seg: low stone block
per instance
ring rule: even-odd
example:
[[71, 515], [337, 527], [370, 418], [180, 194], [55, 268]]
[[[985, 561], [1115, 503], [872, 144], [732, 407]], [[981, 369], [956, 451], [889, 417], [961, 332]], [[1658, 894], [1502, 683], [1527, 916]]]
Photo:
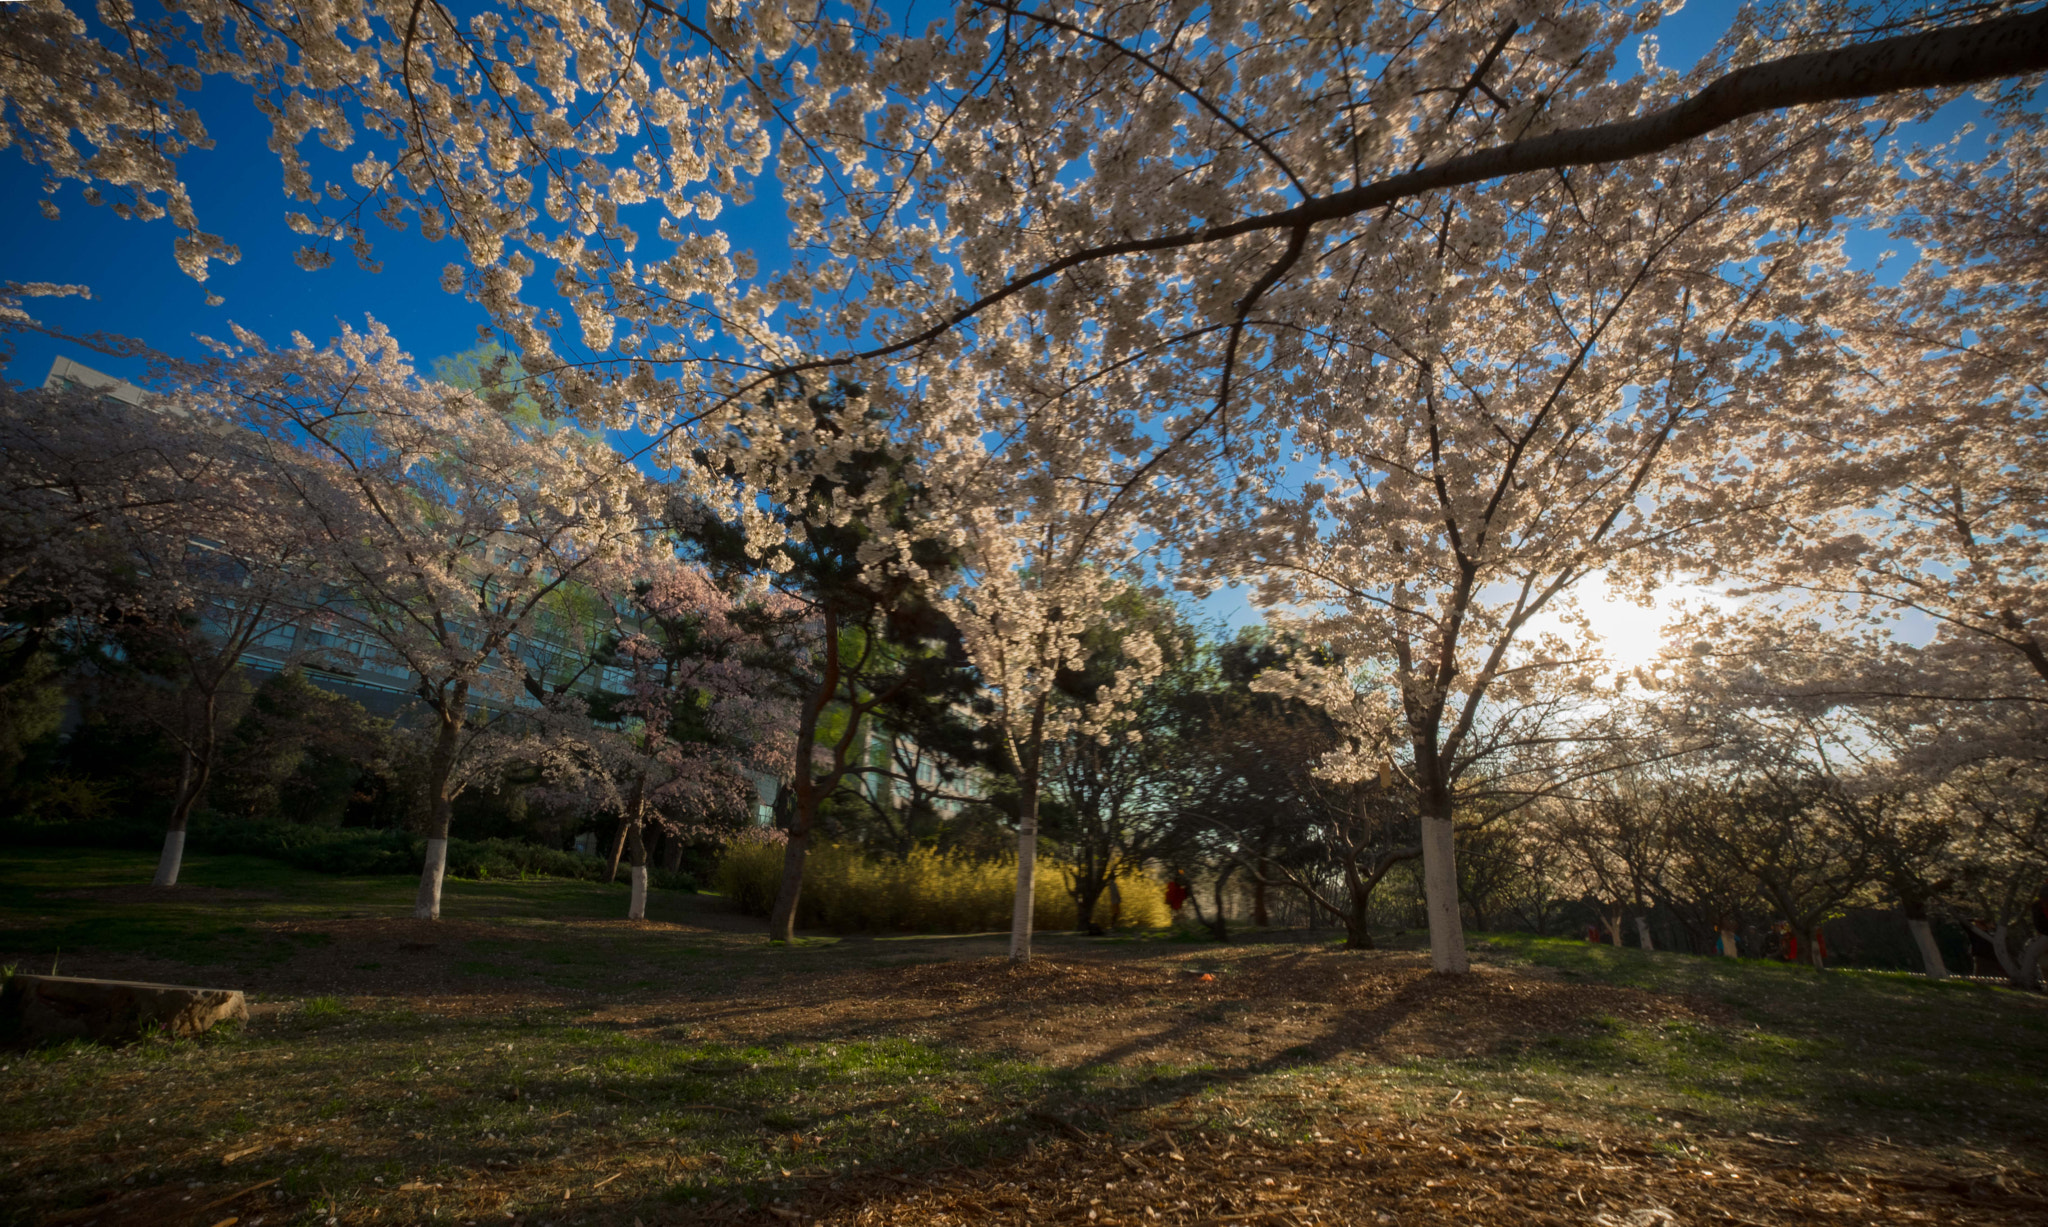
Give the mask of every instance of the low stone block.
[[15, 974], [0, 987], [0, 1034], [32, 1044], [80, 1037], [100, 1042], [119, 1042], [160, 1030], [175, 1036], [194, 1036], [225, 1020], [247, 1021], [248, 1008], [242, 991], [73, 977]]

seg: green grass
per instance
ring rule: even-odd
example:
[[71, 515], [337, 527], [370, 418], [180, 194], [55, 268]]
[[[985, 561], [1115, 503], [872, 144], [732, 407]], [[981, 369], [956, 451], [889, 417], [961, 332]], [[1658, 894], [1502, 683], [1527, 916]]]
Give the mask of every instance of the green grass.
[[[1306, 1145], [1348, 1123], [1460, 1116], [1554, 1153], [1579, 1153], [1625, 1136], [1651, 1154], [1698, 1155], [1759, 1133], [1819, 1168], [1835, 1162], [1832, 1139], [1890, 1137], [1936, 1159], [2037, 1167], [2048, 1112], [2048, 1001], [2014, 992], [1887, 973], [1829, 972], [1498, 934], [1473, 940], [1475, 957], [1575, 983], [1690, 995], [1720, 1012], [1721, 1022], [1647, 1021], [1618, 993], [1611, 1013], [1468, 1056], [1407, 1057], [1295, 1047], [1259, 1060], [1209, 1059], [1157, 1065], [1051, 1064], [1001, 1052], [960, 1050], [872, 1025], [784, 1030], [749, 1043], [711, 1042], [698, 1019], [815, 975], [988, 953], [987, 939], [839, 941], [772, 949], [757, 932], [608, 925], [623, 913], [625, 887], [556, 881], [449, 884], [448, 966], [509, 997], [469, 1011], [459, 996], [413, 993], [408, 1004], [363, 988], [411, 956], [342, 952], [337, 971], [361, 983], [306, 991], [248, 1029], [109, 1049], [78, 1044], [0, 1055], [0, 1191], [0, 1223], [33, 1223], [130, 1187], [209, 1201], [265, 1180], [277, 1181], [208, 1220], [261, 1210], [269, 1223], [497, 1220], [543, 1213], [552, 1222], [666, 1220], [698, 1203], [790, 1199], [861, 1173], [983, 1167], [1049, 1136], [1050, 1120], [1131, 1139], [1162, 1128]], [[223, 902], [68, 895], [147, 881], [153, 858], [120, 852], [34, 850], [0, 858], [0, 959], [41, 971], [59, 946], [86, 967], [101, 954], [138, 954], [275, 976], [337, 952], [291, 923], [410, 916], [412, 882], [387, 878], [338, 879], [241, 857], [191, 857], [187, 883], [260, 893]], [[1227, 980], [1256, 947], [1188, 947], [1160, 938], [1085, 946], [1102, 958], [1165, 960]], [[1225, 998], [1200, 1007], [1201, 1016], [1249, 1023], [1288, 1004]], [[655, 892], [652, 919], [705, 919], [717, 901]], [[635, 994], [647, 1007], [622, 1023], [602, 1007]], [[1047, 936], [1050, 954], [1083, 949], [1080, 939]]]
[[1725, 1027], [1672, 1022], [1653, 1028], [1614, 1022], [1589, 1034], [1548, 1039], [1517, 1062], [1527, 1070], [1625, 1081], [1631, 1090], [1719, 1121], [1793, 1124], [1806, 1129], [1842, 1132], [1877, 1128], [1956, 1145], [2036, 1132], [2048, 1121], [2048, 1001], [1972, 981], [1937, 982], [1905, 973], [1834, 970], [1822, 973], [1797, 965], [1637, 951], [1522, 935], [1495, 935], [1484, 940], [1488, 951], [1578, 980], [1692, 995], [1728, 1008], [1739, 1022]]

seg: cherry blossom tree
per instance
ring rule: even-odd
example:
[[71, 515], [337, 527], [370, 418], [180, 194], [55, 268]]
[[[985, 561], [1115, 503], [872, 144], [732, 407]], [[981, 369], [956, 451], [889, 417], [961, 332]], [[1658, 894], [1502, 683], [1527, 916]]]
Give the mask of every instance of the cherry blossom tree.
[[[1113, 727], [1118, 713], [1129, 709], [1146, 680], [1159, 674], [1163, 656], [1141, 610], [1126, 599], [1129, 582], [1104, 563], [1121, 555], [1116, 545], [1130, 541], [1128, 520], [1121, 533], [1090, 504], [1097, 496], [1085, 482], [1057, 480], [1061, 467], [1033, 458], [1014, 466], [1004, 487], [1018, 504], [969, 511], [961, 537], [966, 563], [963, 582], [940, 605], [955, 626], [981, 685], [979, 703], [1018, 787], [1017, 874], [1009, 958], [1030, 960], [1042, 790], [1048, 745], [1076, 738], [1139, 737], [1138, 729]], [[1104, 659], [1099, 633], [1111, 627], [1117, 631], [1114, 661]], [[1044, 449], [1037, 455], [1049, 459], [1058, 452]]]
[[[2048, 267], [2048, 232], [2042, 225], [2048, 127], [2019, 92], [2002, 97], [1982, 156], [1966, 160], [1954, 148], [1905, 151], [1895, 195], [1895, 230], [1915, 256], [1897, 285], [1863, 273], [1844, 284], [1816, 342], [1835, 350], [1840, 364], [1832, 395], [1787, 427], [1803, 444], [1773, 460], [1784, 486], [1802, 495], [1785, 501], [1769, 526], [1715, 564], [1723, 578], [1775, 596], [1777, 604], [1718, 628], [1717, 651], [1777, 658], [1761, 675], [1804, 695], [1911, 712], [1923, 735], [1913, 751], [1937, 767], [1977, 759], [2038, 757], [2048, 731], [2048, 591], [2043, 579], [2048, 459], [2038, 421], [2044, 404], [2041, 280]], [[1773, 628], [1808, 621], [1826, 634], [1787, 636]], [[1915, 622], [1933, 632], [1916, 644], [1902, 632]]]
[[551, 608], [579, 583], [602, 589], [613, 573], [635, 574], [656, 558], [642, 479], [601, 440], [578, 431], [518, 423], [473, 394], [420, 380], [390, 334], [374, 324], [364, 333], [347, 328], [325, 348], [302, 339], [277, 350], [244, 333], [180, 393], [198, 406], [234, 422], [263, 444], [263, 457], [291, 499], [297, 531], [321, 559], [321, 576], [343, 594], [326, 608], [332, 626], [356, 636], [374, 658], [408, 674], [432, 719], [426, 776], [427, 856], [415, 912], [421, 919], [438, 919], [452, 800], [477, 775], [463, 769], [473, 715], [510, 712], [531, 698], [527, 684]]
[[[512, 0], [466, 15], [432, 4], [308, 6], [295, 0], [178, 0], [155, 19], [108, 0], [96, 29], [55, 0], [32, 0], [11, 9], [0, 75], [0, 137], [45, 174], [52, 214], [69, 184], [90, 204], [174, 224], [178, 261], [196, 279], [239, 250], [204, 226], [180, 177], [181, 158], [213, 141], [193, 96], [206, 82], [233, 83], [268, 120], [305, 266], [327, 264], [340, 246], [374, 268], [379, 224], [453, 244], [442, 284], [481, 303], [527, 364], [578, 411], [676, 432], [676, 448], [744, 452], [729, 424], [792, 373], [842, 369], [931, 438], [975, 434], [978, 386], [1015, 363], [1030, 331], [1082, 343], [1090, 360], [1069, 388], [1136, 390], [1108, 444], [1131, 444], [1128, 484], [1201, 473], [1240, 410], [1281, 392], [1301, 368], [1271, 356], [1282, 341], [1310, 344], [1302, 301], [1376, 291], [1361, 254], [1432, 242], [1437, 202], [1501, 180], [1510, 194], [1568, 169], [1643, 158], [1793, 107], [1804, 130], [1851, 124], [1844, 100], [1886, 97], [1875, 120], [1924, 112], [1923, 92], [2018, 76], [2048, 67], [2048, 15], [1960, 5], [1877, 25], [1850, 3], [1740, 9], [1717, 51], [1692, 73], [1617, 68], [1664, 14], [1661, 0], [1600, 4], [1552, 0], [1508, 14], [1474, 1], [1428, 9], [1260, 6], [1196, 15], [1169, 0], [1114, 10], [977, 0], [921, 31], [892, 31], [883, 8], [860, 3], [543, 7]], [[720, 211], [751, 200], [771, 158], [791, 227], [789, 260], [733, 251]]]
[[7, 612], [7, 671], [19, 669], [63, 626], [85, 630], [101, 682], [118, 686], [128, 713], [143, 718], [176, 748], [181, 765], [155, 885], [176, 885], [189, 818], [212, 781], [222, 739], [250, 694], [242, 668], [252, 647], [289, 634], [322, 600], [307, 544], [293, 532], [286, 493], [232, 424], [171, 397], [110, 395], [104, 389], [34, 390], [0, 389], [0, 554], [6, 558], [0, 598]]
[[1775, 119], [1704, 140], [1689, 159], [1647, 160], [1522, 183], [1515, 192], [1444, 201], [1432, 246], [1356, 257], [1375, 289], [1314, 318], [1315, 332], [1344, 346], [1288, 356], [1317, 373], [1283, 415], [1268, 409], [1276, 460], [1316, 466], [1290, 497], [1247, 496], [1210, 540], [1218, 573], [1262, 574], [1260, 598], [1268, 606], [1314, 610], [1314, 633], [1351, 661], [1384, 660], [1383, 703], [1359, 705], [1347, 680], [1330, 675], [1300, 692], [1346, 713], [1365, 773], [1398, 752], [1419, 794], [1434, 964], [1462, 971], [1451, 828], [1462, 779], [1476, 766], [1490, 704], [1526, 704], [1541, 694], [1589, 694], [1600, 673], [1598, 655], [1559, 636], [1534, 640], [1536, 618], [1549, 610], [1582, 627], [1569, 602], [1589, 577], [1656, 582], [1702, 526], [1731, 522], [1782, 496], [1757, 482], [1754, 455], [1776, 449], [1770, 414], [1816, 395], [1830, 367], [1783, 344], [1786, 330], [1811, 314], [1811, 275], [1840, 263], [1833, 236], [1803, 220], [1836, 216], [1872, 183], [1863, 135], [1838, 138]]
[[731, 594], [720, 588], [702, 566], [669, 558], [635, 582], [604, 660], [626, 674], [624, 691], [606, 696], [597, 714], [618, 729], [607, 742], [609, 770], [625, 789], [620, 836], [631, 856], [631, 919], [644, 919], [648, 871], [646, 829], [652, 824], [676, 839], [697, 831], [727, 833], [732, 815], [749, 813], [754, 790], [752, 771], [785, 778], [791, 769], [792, 710], [759, 662], [768, 647], [739, 625], [754, 600], [767, 604], [769, 619], [786, 609], [788, 600], [772, 592]]

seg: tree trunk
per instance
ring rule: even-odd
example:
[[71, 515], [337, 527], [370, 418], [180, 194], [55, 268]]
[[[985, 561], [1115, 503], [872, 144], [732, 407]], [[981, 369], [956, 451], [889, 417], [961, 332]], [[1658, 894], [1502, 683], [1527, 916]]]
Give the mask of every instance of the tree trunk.
[[168, 887], [177, 885], [190, 815], [205, 785], [210, 764], [195, 768], [193, 757], [189, 752], [186, 756], [186, 768], [179, 793], [168, 822], [166, 836], [153, 882], [153, 886]]
[[171, 887], [177, 884], [182, 862], [182, 858], [187, 832], [180, 826], [167, 830], [153, 884], [159, 887]]
[[1826, 971], [1826, 963], [1821, 936], [1821, 925], [1815, 924], [1807, 930], [1805, 936], [1807, 957], [1810, 964], [1816, 971]]
[[1215, 881], [1212, 892], [1212, 900], [1214, 907], [1214, 920], [1206, 923], [1216, 940], [1227, 943], [1230, 939], [1225, 905], [1226, 883], [1230, 872], [1227, 868]]
[[[770, 919], [769, 940], [792, 945], [804, 870], [818, 812], [827, 789], [814, 777], [817, 723], [823, 711], [837, 693], [840, 679], [839, 626], [836, 616], [828, 605], [824, 612], [822, 640], [825, 662], [817, 685], [803, 705], [797, 731], [792, 787], [793, 809], [782, 874]], [[843, 739], [838, 763], [843, 766]]]
[[1261, 875], [1253, 880], [1252, 922], [1256, 927], [1263, 928], [1268, 927], [1270, 923], [1267, 898], [1267, 884]]
[[1617, 911], [1605, 914], [1606, 928], [1612, 945], [1617, 948], [1624, 948], [1623, 923], [1625, 916], [1622, 912]]
[[1925, 917], [1908, 917], [1907, 924], [1922, 961], [1924, 973], [1931, 979], [1939, 980], [1948, 978], [1949, 973], [1931, 930], [1931, 925]]
[[2048, 935], [2037, 935], [2023, 948], [2019, 962], [2019, 983], [2026, 989], [2040, 989], [2040, 964], [2043, 957], [2048, 955]]
[[1650, 951], [1655, 949], [1646, 916], [1639, 915], [1635, 919], [1635, 925], [1641, 949], [1645, 951]]
[[190, 816], [207, 787], [215, 754], [213, 726], [217, 711], [213, 698], [209, 696], [203, 708], [204, 728], [201, 733], [199, 747], [187, 749], [183, 756], [180, 790], [167, 823], [167, 833], [152, 885], [160, 887], [176, 886], [179, 877]]
[[1470, 967], [1464, 943], [1456, 864], [1451, 799], [1447, 791], [1440, 789], [1428, 799], [1434, 812], [1422, 815], [1421, 832], [1425, 904], [1428, 921], [1433, 971], [1446, 974], [1464, 974]]
[[1030, 960], [1034, 919], [1039, 786], [1036, 762], [1020, 774], [1020, 797], [1017, 868], [1009, 958], [1017, 963]]
[[648, 881], [648, 853], [643, 829], [644, 807], [644, 774], [637, 777], [626, 808], [625, 825], [632, 861], [628, 920], [644, 921]]
[[607, 871], [605, 880], [608, 884], [616, 881], [617, 872], [621, 865], [631, 823], [631, 819], [623, 815], [620, 819], [608, 857]]
[[1113, 930], [1120, 926], [1122, 901], [1120, 885], [1113, 873], [1107, 880], [1107, 890], [1110, 897], [1111, 907], [1111, 914], [1109, 928]]
[[1720, 952], [1724, 957], [1738, 957], [1738, 949], [1735, 935], [1733, 931], [1724, 927], [1717, 929]]
[[2008, 927], [2001, 919], [1991, 932], [1987, 932], [1973, 923], [1969, 927], [1989, 944], [2002, 971], [2013, 984], [2024, 984], [2020, 965], [2013, 960], [2006, 941]]
[[1085, 933], [1093, 931], [1095, 913], [1107, 888], [1107, 883], [1100, 872], [1083, 868], [1077, 870], [1071, 892], [1077, 909], [1075, 931]]
[[1371, 950], [1376, 948], [1370, 933], [1369, 916], [1369, 894], [1354, 892], [1350, 905], [1343, 917], [1346, 932], [1345, 947], [1351, 949]]
[[452, 816], [452, 797], [448, 794], [466, 703], [466, 686], [457, 688], [452, 715], [443, 711], [434, 747], [429, 756], [427, 784], [429, 807], [425, 861], [415, 907], [415, 918], [438, 921], [446, 865], [447, 845]]
[[792, 830], [786, 845], [783, 870], [774, 907], [771, 913], [769, 929], [770, 940], [787, 944], [795, 941], [794, 925], [807, 855], [811, 844], [811, 834], [807, 827], [800, 833]]

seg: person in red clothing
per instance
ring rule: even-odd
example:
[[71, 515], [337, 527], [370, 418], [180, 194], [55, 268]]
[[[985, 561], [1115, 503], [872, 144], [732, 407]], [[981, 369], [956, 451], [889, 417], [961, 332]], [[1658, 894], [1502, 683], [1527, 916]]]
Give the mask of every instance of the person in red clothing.
[[1788, 922], [1780, 921], [1777, 925], [1775, 931], [1778, 937], [1778, 953], [1781, 960], [1788, 962], [1797, 962], [1799, 957], [1799, 937]]
[[1178, 913], [1188, 901], [1189, 893], [1181, 881], [1177, 878], [1169, 882], [1165, 892], [1165, 900], [1172, 911]]

